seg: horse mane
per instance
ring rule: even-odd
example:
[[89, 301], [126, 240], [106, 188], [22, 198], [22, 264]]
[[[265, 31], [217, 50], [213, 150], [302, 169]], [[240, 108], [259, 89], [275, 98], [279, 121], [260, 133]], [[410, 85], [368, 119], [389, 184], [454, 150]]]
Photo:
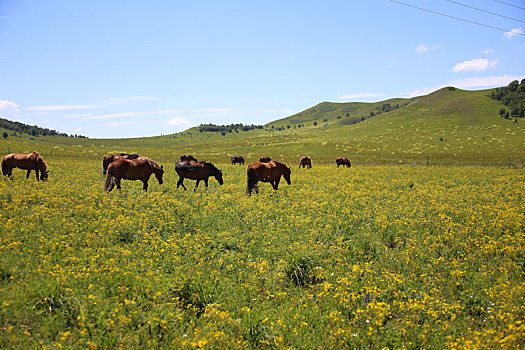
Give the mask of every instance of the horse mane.
[[220, 172], [220, 170], [215, 166], [211, 163], [207, 162], [202, 162], [204, 165], [209, 167], [217, 171], [218, 172]]
[[139, 157], [135, 159], [137, 159], [141, 158], [149, 164], [153, 169], [160, 170], [161, 168], [161, 166], [155, 161], [147, 157]]
[[47, 171], [47, 164], [44, 159], [40, 156], [38, 156], [37, 160], [41, 167], [41, 170]]

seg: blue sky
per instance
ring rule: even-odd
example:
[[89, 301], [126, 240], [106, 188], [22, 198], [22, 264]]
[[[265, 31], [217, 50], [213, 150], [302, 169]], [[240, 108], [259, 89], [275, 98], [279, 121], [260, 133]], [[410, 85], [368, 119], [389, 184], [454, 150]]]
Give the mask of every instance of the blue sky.
[[[456, 0], [403, 0], [404, 3], [485, 25], [481, 26], [427, 12], [387, 0], [355, 1], [176, 1], [52, 1], [1, 0], [0, 5], [0, 117], [94, 138], [111, 138], [150, 136], [178, 132], [203, 123], [227, 124], [231, 123], [262, 124], [299, 112], [320, 102], [378, 101], [393, 97], [407, 97], [425, 94], [447, 85], [473, 90], [506, 85], [512, 80], [525, 78], [525, 2], [520, 0]], [[471, 6], [500, 15], [489, 14], [459, 4]]]

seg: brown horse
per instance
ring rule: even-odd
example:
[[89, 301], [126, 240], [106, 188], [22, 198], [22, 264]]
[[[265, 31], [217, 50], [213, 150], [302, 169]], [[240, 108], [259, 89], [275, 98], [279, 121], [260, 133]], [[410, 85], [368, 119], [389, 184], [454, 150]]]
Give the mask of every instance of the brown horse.
[[312, 168], [312, 162], [310, 157], [308, 156], [301, 156], [299, 162], [299, 168], [303, 167], [303, 168], [307, 167], [308, 168]]
[[245, 162], [243, 157], [241, 156], [232, 156], [231, 159], [231, 163], [232, 165], [236, 164], [240, 164], [244, 165]]
[[348, 167], [351, 167], [351, 164], [349, 160], [345, 157], [337, 157], [336, 160], [337, 167], [339, 167], [341, 165]]
[[105, 191], [110, 192], [116, 184], [117, 189], [121, 189], [121, 179], [132, 180], [141, 180], [143, 183], [143, 190], [147, 192], [149, 178], [153, 173], [161, 185], [163, 182], [163, 174], [164, 172], [163, 167], [154, 161], [146, 157], [139, 157], [135, 159], [120, 159], [113, 162], [108, 166], [105, 185]]
[[35, 170], [36, 176], [37, 181], [40, 180], [46, 181], [48, 177], [47, 165], [43, 158], [36, 152], [33, 152], [28, 154], [16, 153], [12, 153], [7, 155], [3, 157], [1, 164], [2, 171], [3, 177], [8, 176], [13, 180], [12, 173], [12, 169], [17, 168], [27, 170], [26, 178], [29, 178], [31, 170]]
[[137, 154], [117, 153], [119, 154], [105, 156], [103, 159], [103, 172], [104, 176], [107, 172], [107, 169], [110, 163], [119, 159], [136, 159], [140, 156]]
[[282, 175], [289, 185], [291, 185], [290, 175], [291, 171], [291, 168], [286, 166], [284, 163], [276, 161], [269, 161], [268, 163], [258, 162], [249, 165], [247, 169], [247, 187], [246, 192], [249, 196], [254, 190], [258, 195], [258, 188], [257, 184], [259, 181], [264, 182], [270, 182], [274, 190], [278, 190], [278, 186]]
[[179, 179], [177, 183], [177, 189], [181, 184], [185, 191], [187, 190], [182, 181], [186, 178], [196, 180], [195, 190], [198, 186], [200, 181], [203, 180], [207, 188], [208, 186], [208, 179], [210, 176], [214, 176], [221, 186], [223, 184], [222, 171], [216, 168], [212, 163], [204, 162], [193, 163], [188, 161], [183, 161], [175, 163], [175, 168], [178, 175], [179, 175]]
[[267, 163], [271, 161], [271, 158], [268, 156], [262, 156], [261, 158], [260, 156], [259, 162]]
[[181, 161], [189, 161], [198, 162], [196, 158], [195, 158], [191, 155], [181, 155], [180, 157]]

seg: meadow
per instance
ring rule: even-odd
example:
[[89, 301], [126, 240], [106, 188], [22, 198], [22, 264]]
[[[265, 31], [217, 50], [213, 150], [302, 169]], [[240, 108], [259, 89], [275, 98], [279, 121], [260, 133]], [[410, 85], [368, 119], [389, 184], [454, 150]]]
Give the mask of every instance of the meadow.
[[[245, 196], [246, 168], [225, 163], [215, 165], [223, 169], [225, 185], [221, 186], [211, 177], [209, 189], [177, 190], [174, 162], [163, 161], [166, 171], [163, 186], [151, 178], [149, 192], [143, 192], [141, 182], [123, 181], [122, 190], [104, 194], [101, 163], [91, 152], [91, 157], [46, 157], [51, 172], [48, 183], [25, 178], [25, 172], [14, 170], [15, 181], [0, 181], [0, 348], [6, 348], [286, 348], [525, 348], [525, 170], [490, 167], [353, 166], [349, 169], [315, 163], [311, 170], [300, 169], [293, 163], [291, 187], [282, 182], [278, 192], [272, 191], [269, 184], [261, 184], [259, 196]], [[186, 179], [187, 188], [194, 184]]]

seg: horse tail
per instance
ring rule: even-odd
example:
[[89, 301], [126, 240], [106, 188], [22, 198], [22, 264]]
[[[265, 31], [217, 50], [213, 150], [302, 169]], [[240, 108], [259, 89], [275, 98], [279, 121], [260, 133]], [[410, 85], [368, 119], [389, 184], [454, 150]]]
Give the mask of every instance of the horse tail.
[[116, 178], [110, 174], [109, 170], [106, 175], [106, 180], [104, 189], [108, 192], [111, 191], [116, 184]]
[[4, 157], [1, 162], [1, 164], [2, 172], [3, 176], [7, 176], [9, 172], [8, 166], [6, 161], [5, 157]]

